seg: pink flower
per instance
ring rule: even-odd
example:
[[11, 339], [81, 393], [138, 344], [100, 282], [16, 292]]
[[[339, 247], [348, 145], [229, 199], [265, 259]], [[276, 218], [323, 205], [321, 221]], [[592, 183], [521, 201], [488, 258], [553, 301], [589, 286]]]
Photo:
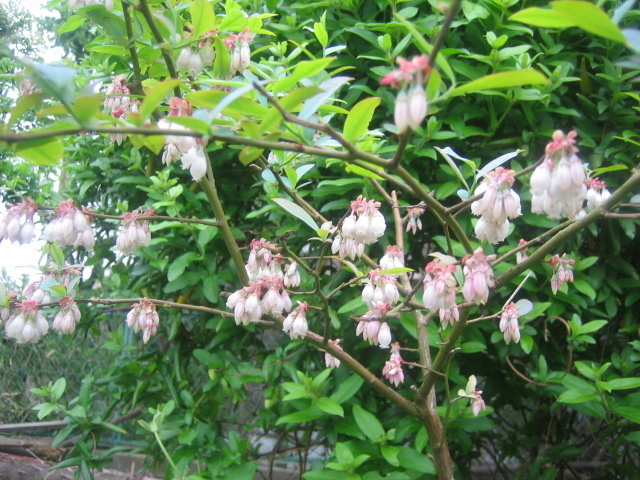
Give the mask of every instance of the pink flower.
[[140, 303], [132, 305], [132, 310], [127, 314], [126, 322], [129, 327], [133, 328], [136, 333], [141, 330], [143, 331], [143, 341], [146, 345], [151, 336], [156, 335], [159, 322], [159, 317], [155, 305], [151, 300], [145, 298]]
[[76, 323], [80, 321], [81, 314], [74, 300], [69, 297], [64, 297], [59, 300], [60, 310], [58, 314], [55, 317], [52, 325], [54, 329], [62, 333], [74, 333]]
[[417, 234], [417, 230], [422, 230], [422, 223], [419, 217], [421, 215], [426, 211], [426, 207], [419, 206], [419, 207], [410, 208], [407, 215], [408, 219], [406, 230], [407, 232], [411, 231], [413, 234]]
[[457, 282], [454, 274], [457, 268], [455, 265], [445, 263], [444, 261], [437, 259], [427, 264], [425, 269], [423, 301], [426, 309], [433, 310], [438, 310], [443, 327], [446, 327], [448, 323], [453, 323], [459, 319], [459, 315], [456, 303], [456, 288]]
[[5, 325], [5, 333], [7, 337], [15, 339], [19, 344], [26, 343], [37, 343], [41, 337], [47, 333], [49, 328], [49, 324], [45, 318], [40, 312], [36, 301], [32, 300], [28, 301], [24, 301], [19, 304], [20, 308], [19, 314], [10, 317]]
[[391, 308], [388, 303], [380, 302], [374, 302], [372, 308], [361, 317], [356, 329], [356, 335], [362, 334], [363, 340], [368, 341], [373, 345], [379, 345], [383, 348], [388, 348], [390, 340], [390, 330], [385, 319], [385, 315]]
[[385, 364], [383, 368], [383, 374], [386, 379], [397, 387], [404, 382], [404, 374], [402, 368], [404, 362], [399, 352], [400, 350], [400, 345], [396, 342], [391, 347], [391, 355], [389, 360]]
[[23, 244], [30, 243], [33, 239], [35, 235], [35, 231], [34, 216], [38, 207], [36, 203], [31, 198], [25, 198], [19, 204], [11, 206], [7, 211], [0, 215], [0, 242], [3, 238], [7, 238], [12, 242]]
[[306, 317], [306, 313], [309, 308], [309, 304], [305, 302], [299, 302], [299, 304], [285, 319], [283, 323], [283, 331], [289, 334], [292, 339], [304, 338], [308, 331], [308, 323]]
[[494, 286], [493, 273], [489, 261], [495, 259], [496, 255], [485, 256], [480, 246], [472, 255], [465, 256], [462, 262], [464, 266], [463, 271], [465, 278], [465, 282], [463, 288], [463, 295], [466, 302], [472, 302], [476, 304], [485, 304], [488, 299], [489, 289]]
[[482, 391], [476, 390], [477, 381], [475, 376], [471, 375], [465, 388], [466, 389], [460, 389], [458, 392], [459, 397], [465, 398], [469, 398], [471, 402], [472, 409], [474, 416], [478, 416], [478, 415], [482, 410], [486, 409], [486, 405], [482, 397]]
[[586, 194], [587, 206], [588, 210], [593, 210], [601, 205], [607, 199], [611, 196], [611, 193], [607, 190], [605, 181], [601, 181], [597, 178], [590, 178], [587, 182], [588, 189]]
[[155, 212], [150, 209], [145, 212], [134, 211], [125, 213], [122, 223], [124, 228], [118, 234], [116, 241], [117, 248], [125, 254], [133, 254], [139, 246], [145, 246], [149, 245], [151, 239], [148, 221], [138, 221], [139, 217], [144, 216], [152, 216]]
[[504, 340], [508, 345], [512, 340], [516, 343], [518, 343], [520, 339], [520, 333], [518, 321], [519, 315], [519, 311], [518, 306], [514, 303], [510, 303], [503, 308], [499, 327], [504, 336]]
[[553, 135], [553, 140], [546, 146], [544, 159], [531, 176], [532, 213], [545, 213], [551, 218], [559, 218], [563, 214], [570, 218], [575, 218], [582, 209], [583, 202], [587, 194], [587, 188], [585, 184], [585, 171], [581, 161], [577, 155], [578, 149], [574, 146], [577, 133], [573, 130], [566, 135], [561, 131], [556, 131]]
[[548, 261], [552, 267], [554, 272], [551, 279], [551, 287], [554, 294], [556, 294], [559, 287], [560, 287], [567, 282], [573, 282], [574, 278], [572, 265], [576, 261], [571, 259], [565, 259], [566, 253], [561, 256], [556, 254]]
[[[325, 363], [328, 368], [336, 368], [340, 366], [340, 360], [336, 357], [327, 352], [325, 355]], [[341, 351], [343, 349], [339, 346], [340, 338], [335, 340], [329, 340], [328, 345], [333, 347]]]
[[384, 233], [386, 227], [386, 223], [384, 217], [378, 210], [380, 203], [372, 200], [368, 201], [360, 195], [358, 198], [351, 203], [351, 214], [343, 221], [341, 230], [336, 236], [332, 244], [332, 252], [343, 258], [355, 259], [363, 254], [366, 245], [375, 243]]

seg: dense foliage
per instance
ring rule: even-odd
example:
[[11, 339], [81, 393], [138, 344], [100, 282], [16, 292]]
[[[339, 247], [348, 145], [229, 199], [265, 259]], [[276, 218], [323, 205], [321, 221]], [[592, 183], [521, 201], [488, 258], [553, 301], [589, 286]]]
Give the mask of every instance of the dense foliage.
[[[169, 462], [166, 478], [185, 478], [185, 469], [195, 461], [199, 472], [186, 478], [254, 478], [261, 438], [275, 439], [267, 459], [295, 455], [306, 479], [453, 478], [448, 457], [455, 463], [455, 478], [471, 478], [485, 467], [507, 478], [564, 478], [567, 471], [596, 478], [638, 478], [640, 435], [640, 342], [637, 338], [640, 267], [637, 220], [638, 104], [633, 36], [619, 30], [639, 19], [633, 3], [569, 1], [529, 2], [490, 0], [438, 3], [434, 1], [237, 2], [117, 0], [113, 2], [51, 2], [67, 20], [57, 33], [87, 35], [84, 51], [62, 66], [23, 61], [5, 82], [14, 92], [26, 79], [36, 88], [21, 96], [0, 127], [0, 154], [11, 161], [0, 167], [5, 201], [34, 198], [42, 225], [54, 218], [52, 208], [69, 199], [90, 210], [96, 242], [93, 251], [48, 242], [41, 267], [55, 278], [39, 285], [50, 297], [43, 312], [53, 320], [69, 295], [75, 298], [83, 318], [75, 326], [75, 337], [108, 331], [103, 347], [117, 358], [108, 369], [86, 378], [75, 402], [63, 402], [64, 380], [36, 390], [41, 418], [56, 413], [72, 421], [55, 440], [81, 435], [64, 465], [79, 465], [85, 479], [111, 455], [94, 451], [99, 432], [125, 432], [113, 420], [144, 406], [143, 421], [122, 426], [149, 442], [146, 451]], [[266, 249], [300, 261], [301, 286], [287, 289], [293, 300], [312, 304], [307, 316], [311, 333], [296, 340], [282, 332], [283, 312], [239, 327], [224, 303], [250, 281], [242, 263], [249, 260], [253, 240], [273, 242]], [[576, 131], [578, 153], [590, 178], [603, 179], [614, 196], [582, 217], [557, 219], [531, 212], [531, 175], [556, 130]], [[361, 299], [367, 276], [391, 244], [401, 246], [407, 270], [396, 270], [405, 304], [388, 319], [394, 341], [403, 346], [404, 378], [396, 387], [380, 379], [389, 353], [355, 336], [357, 321], [372, 308]], [[408, 301], [412, 287], [421, 288], [432, 253], [457, 260], [454, 277], [463, 285], [462, 258], [478, 249], [499, 259], [492, 264], [497, 282], [485, 303], [459, 300], [461, 320], [443, 325], [436, 311], [425, 311], [421, 292]], [[488, 174], [502, 165], [515, 171], [523, 215], [512, 220], [506, 240], [495, 245], [476, 239], [470, 199]], [[429, 114], [414, 131], [399, 131], [393, 120], [398, 92], [381, 80], [397, 67], [396, 58], [438, 54], [425, 86]], [[324, 222], [342, 227], [359, 195], [379, 202], [387, 230], [362, 258], [341, 258], [330, 249], [336, 234]], [[165, 138], [152, 130], [184, 125], [193, 135], [172, 140], [206, 145], [206, 171], [197, 172], [201, 156], [166, 165]], [[143, 304], [142, 297], [154, 300], [160, 320], [143, 338], [123, 323], [132, 304]], [[506, 343], [499, 324], [501, 313], [512, 300], [532, 307], [519, 318], [518, 342]], [[151, 235], [138, 247], [114, 242], [133, 211], [140, 212], [138, 227]], [[559, 266], [549, 261], [565, 252], [576, 280], [551, 287]], [[210, 46], [216, 54], [210, 67], [191, 57]], [[520, 238], [529, 242], [526, 261], [515, 264]], [[343, 361], [337, 369], [325, 368], [325, 349]], [[325, 446], [326, 462], [311, 463], [309, 451]], [[13, 315], [22, 297], [6, 295], [5, 306]], [[239, 69], [245, 41], [250, 48], [251, 64]], [[66, 265], [83, 265], [82, 279], [63, 271]], [[176, 115], [187, 99], [193, 115]], [[478, 413], [474, 404], [479, 394], [488, 407]], [[404, 232], [419, 217], [422, 229]], [[419, 204], [427, 210], [418, 217], [410, 213]], [[126, 96], [130, 111], [118, 112]]]

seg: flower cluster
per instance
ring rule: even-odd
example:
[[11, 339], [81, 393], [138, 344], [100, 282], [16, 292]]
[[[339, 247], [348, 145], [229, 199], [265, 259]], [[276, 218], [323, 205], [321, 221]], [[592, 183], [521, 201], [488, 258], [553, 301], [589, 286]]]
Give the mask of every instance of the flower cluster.
[[306, 317], [306, 313], [310, 306], [305, 302], [299, 302], [299, 304], [285, 319], [283, 323], [283, 331], [289, 334], [292, 339], [304, 338], [308, 330], [308, 323]]
[[284, 284], [282, 279], [278, 277], [265, 276], [256, 282], [252, 281], [250, 285], [239, 290], [230, 295], [226, 303], [227, 307], [234, 310], [235, 320], [238, 325], [241, 324], [247, 325], [250, 323], [258, 321], [264, 313], [276, 315], [281, 315], [285, 311], [289, 312], [292, 307], [292, 302], [288, 294], [284, 288]]
[[511, 188], [515, 180], [515, 171], [499, 167], [494, 171], [489, 173], [486, 179], [476, 188], [474, 195], [483, 194], [482, 198], [472, 203], [471, 207], [472, 213], [481, 217], [475, 226], [475, 232], [478, 238], [493, 243], [501, 242], [506, 238], [509, 226], [508, 218], [512, 219], [521, 215], [520, 199], [517, 193]]
[[231, 62], [229, 75], [232, 76], [236, 73], [243, 73], [249, 65], [251, 52], [249, 43], [254, 40], [254, 35], [246, 29], [239, 34], [230, 34], [228, 38], [224, 42], [231, 55]]
[[60, 247], [71, 245], [75, 247], [82, 245], [89, 251], [93, 250], [95, 243], [95, 236], [92, 228], [90, 224], [92, 218], [76, 207], [74, 201], [70, 199], [60, 203], [54, 219], [45, 227], [44, 232], [45, 239], [49, 242], [57, 242]]
[[16, 242], [20, 244], [28, 243], [32, 241], [35, 235], [35, 226], [33, 217], [37, 210], [37, 205], [33, 200], [26, 198], [16, 205], [11, 206], [7, 211], [0, 215], [0, 242], [3, 238], [7, 238], [12, 242]]
[[545, 213], [551, 218], [559, 218], [563, 214], [570, 218], [574, 218], [582, 209], [583, 202], [586, 196], [587, 190], [585, 183], [585, 171], [580, 159], [576, 154], [578, 150], [574, 145], [577, 134], [574, 130], [565, 135], [561, 130], [553, 133], [553, 141], [548, 144], [545, 150], [545, 156], [542, 162], [535, 170], [531, 178], [532, 206], [532, 213]]
[[574, 278], [572, 264], [576, 262], [571, 259], [565, 259], [566, 254], [561, 255], [555, 254], [549, 261], [549, 262], [553, 269], [553, 274], [551, 280], [551, 287], [554, 294], [556, 294], [559, 287], [561, 287], [566, 282], [573, 282]]
[[358, 198], [351, 203], [351, 214], [343, 221], [341, 229], [334, 239], [332, 246], [332, 251], [334, 254], [338, 253], [341, 258], [347, 258], [354, 259], [362, 255], [366, 245], [375, 243], [384, 233], [386, 227], [386, 223], [384, 217], [379, 211], [380, 203], [359, 196]]
[[[292, 262], [283, 268], [285, 259], [278, 253], [272, 253], [278, 247], [264, 239], [252, 240], [248, 263], [245, 267], [250, 281], [249, 285], [231, 294], [227, 301], [227, 307], [234, 309], [236, 324], [247, 324], [257, 321], [265, 313], [276, 315], [282, 315], [283, 311], [290, 312], [292, 307], [292, 301], [284, 287], [297, 287], [300, 282], [300, 275], [297, 269], [297, 262]], [[308, 308], [308, 304], [301, 304], [296, 310], [303, 316]]]
[[398, 302], [399, 298], [396, 275], [390, 274], [381, 274], [379, 269], [373, 269], [368, 274], [368, 282], [365, 286], [362, 293], [362, 299], [371, 309], [375, 305], [381, 303], [386, 303], [392, 305]]
[[[340, 366], [340, 360], [334, 356], [328, 353], [325, 353], [325, 363], [327, 368], [336, 368]], [[328, 345], [342, 351], [342, 349], [339, 345], [340, 339], [334, 340], [328, 340]]]
[[482, 397], [482, 391], [476, 390], [477, 382], [475, 375], [471, 375], [469, 379], [465, 389], [460, 389], [458, 392], [459, 397], [464, 398], [469, 398], [471, 401], [472, 409], [474, 416], [478, 416], [479, 412], [487, 408]]
[[133, 328], [136, 333], [142, 330], [143, 332], [143, 342], [146, 344], [151, 337], [157, 333], [159, 322], [159, 316], [156, 310], [155, 304], [150, 299], [144, 299], [139, 303], [132, 305], [132, 309], [127, 315], [126, 322], [129, 327]]
[[59, 300], [60, 312], [55, 317], [52, 325], [54, 329], [61, 333], [74, 333], [76, 323], [80, 321], [81, 314], [74, 300], [69, 297], [64, 297]]
[[415, 235], [417, 232], [417, 230], [422, 230], [422, 223], [419, 217], [425, 212], [426, 208], [423, 206], [419, 206], [408, 209], [407, 216], [408, 219], [406, 228], [406, 232], [411, 232]]
[[396, 245], [392, 245], [387, 247], [385, 254], [381, 259], [379, 263], [381, 269], [386, 270], [400, 268], [404, 268], [404, 259], [402, 254]]
[[518, 343], [520, 339], [520, 333], [518, 319], [520, 315], [518, 306], [514, 303], [510, 303], [504, 307], [502, 313], [499, 325], [500, 331], [503, 332], [505, 341], [508, 345], [512, 340], [516, 343]]
[[456, 288], [457, 282], [454, 274], [457, 268], [454, 264], [449, 264], [442, 260], [437, 259], [427, 264], [425, 268], [423, 302], [426, 308], [430, 310], [439, 310], [439, 316], [444, 328], [450, 323], [452, 324], [459, 319], [459, 312], [456, 303]]
[[591, 178], [587, 180], [587, 185], [588, 189], [586, 193], [587, 207], [589, 210], [593, 210], [601, 205], [606, 200], [612, 195], [606, 187], [606, 183], [603, 181], [601, 181], [597, 178]]
[[381, 85], [389, 85], [394, 88], [400, 88], [396, 101], [394, 112], [394, 120], [399, 133], [403, 135], [408, 129], [416, 130], [425, 118], [428, 105], [425, 90], [425, 85], [428, 80], [431, 69], [428, 57], [420, 54], [409, 61], [401, 57], [396, 58], [399, 68], [384, 76], [380, 81]]
[[[207, 161], [203, 145], [200, 140], [191, 136], [176, 134], [176, 135], [165, 135], [165, 148], [162, 158], [163, 163], [169, 165], [178, 159], [181, 159], [183, 169], [189, 169], [194, 181], [199, 181], [205, 176], [207, 169]], [[158, 128], [166, 130], [172, 130], [177, 133], [186, 130], [186, 127], [170, 121], [170, 117], [186, 116], [190, 116], [192, 112], [192, 108], [188, 101], [182, 99], [177, 97], [174, 97], [169, 100], [170, 112], [168, 119], [161, 119], [158, 123]]]
[[139, 216], [150, 216], [154, 215], [154, 211], [150, 209], [145, 212], [134, 211], [125, 213], [122, 223], [124, 227], [118, 234], [116, 241], [117, 248], [126, 255], [134, 253], [139, 246], [145, 246], [149, 245], [151, 239], [148, 221], [139, 221]]
[[383, 368], [383, 376], [391, 383], [397, 387], [404, 382], [404, 374], [402, 368], [404, 362], [400, 354], [400, 346], [398, 342], [395, 342], [391, 347], [391, 355], [389, 360], [385, 364]]
[[356, 330], [356, 335], [362, 334], [364, 340], [369, 342], [373, 345], [378, 345], [382, 348], [388, 348], [391, 342], [391, 334], [389, 326], [385, 319], [386, 314], [391, 308], [388, 303], [378, 302], [372, 306], [370, 310], [360, 317]]
[[466, 302], [472, 302], [476, 304], [485, 304], [488, 299], [489, 289], [494, 286], [493, 271], [488, 261], [495, 259], [497, 255], [492, 255], [486, 256], [483, 252], [481, 246], [472, 253], [474, 254], [466, 255], [462, 261], [463, 265], [463, 272], [465, 276], [465, 282], [463, 288], [463, 295]]
[[49, 328], [49, 324], [43, 315], [39, 311], [37, 302], [33, 300], [27, 300], [20, 303], [20, 312], [10, 317], [5, 326], [5, 333], [8, 338], [13, 338], [19, 343], [37, 343], [41, 337], [47, 333]]
[[[123, 75], [112, 76], [112, 82], [107, 89], [104, 104], [105, 109], [109, 110], [109, 114], [113, 117], [123, 120], [127, 119], [131, 113], [137, 113], [139, 109], [140, 103], [138, 100], [129, 98], [130, 91], [126, 84], [126, 77]], [[127, 134], [121, 133], [112, 133], [111, 138], [113, 142], [119, 145], [125, 140]]]

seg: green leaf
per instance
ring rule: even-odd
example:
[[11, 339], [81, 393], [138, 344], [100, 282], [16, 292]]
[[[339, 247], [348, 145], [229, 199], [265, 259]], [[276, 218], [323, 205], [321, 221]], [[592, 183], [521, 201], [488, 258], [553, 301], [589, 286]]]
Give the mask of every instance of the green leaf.
[[369, 170], [360, 166], [356, 165], [349, 164], [345, 166], [345, 171], [349, 173], [353, 173], [360, 176], [368, 178], [373, 178], [377, 180], [384, 180], [384, 178]]
[[548, 78], [541, 73], [533, 69], [524, 69], [506, 72], [502, 72], [485, 76], [455, 88], [449, 95], [453, 97], [469, 93], [475, 93], [487, 90], [493, 90], [528, 85], [542, 85], [548, 83]]
[[322, 45], [323, 49], [327, 47], [328, 43], [328, 34], [324, 24], [319, 22], [315, 22], [314, 25], [314, 33], [320, 44]]
[[523, 334], [521, 337], [520, 344], [524, 353], [528, 354], [531, 353], [534, 343], [533, 339], [531, 336]]
[[314, 402], [317, 407], [328, 414], [343, 417], [344, 413], [343, 407], [336, 402], [326, 397], [321, 397]]
[[578, 328], [579, 334], [593, 333], [592, 332], [596, 331], [605, 326], [608, 322], [607, 320], [595, 320], [588, 323], [584, 325]]
[[180, 79], [167, 79], [154, 85], [146, 90], [146, 95], [139, 109], [139, 114], [142, 122], [146, 121], [157, 107], [161, 104], [170, 92], [182, 83]]
[[289, 423], [303, 423], [315, 420], [323, 416], [325, 414], [316, 407], [314, 406], [307, 409], [280, 417], [275, 424], [278, 425]]
[[62, 142], [56, 138], [43, 138], [45, 139], [31, 140], [19, 143], [15, 147], [15, 153], [28, 162], [36, 165], [51, 166], [57, 165], [60, 159], [63, 157], [64, 153]]
[[361, 377], [356, 374], [352, 374], [346, 381], [340, 383], [338, 387], [335, 391], [330, 397], [331, 399], [339, 404], [341, 404], [345, 402], [352, 397], [358, 392], [364, 381]]
[[536, 7], [531, 7], [516, 13], [509, 18], [509, 20], [524, 23], [538, 27], [549, 28], [559, 28], [575, 26], [575, 23], [564, 18], [555, 10], [549, 9], [543, 9]]
[[264, 107], [255, 101], [243, 96], [241, 96], [253, 89], [253, 86], [246, 86], [237, 96], [238, 89], [230, 94], [226, 92], [214, 90], [204, 90], [194, 91], [187, 94], [186, 98], [193, 106], [213, 109], [222, 105], [219, 112], [232, 117], [240, 118], [246, 116], [261, 116], [267, 113], [268, 109]]
[[272, 90], [274, 92], [280, 92], [287, 91], [300, 80], [311, 77], [322, 71], [331, 63], [336, 59], [332, 57], [300, 62], [293, 70], [293, 73], [287, 77], [275, 83]]
[[398, 455], [400, 451], [399, 447], [395, 446], [383, 445], [381, 447], [381, 453], [382, 455], [388, 463], [396, 467], [400, 465], [400, 463], [398, 459]]
[[25, 66], [26, 73], [36, 86], [40, 87], [44, 92], [67, 107], [71, 104], [75, 95], [75, 77], [77, 73], [75, 69], [53, 64], [38, 64], [25, 60], [21, 61]]
[[595, 300], [596, 296], [596, 292], [593, 288], [586, 280], [582, 279], [575, 279], [573, 283], [576, 289], [580, 292], [587, 296], [592, 300]]
[[180, 277], [185, 270], [187, 266], [195, 260], [199, 258], [199, 254], [195, 252], [188, 252], [178, 257], [170, 266], [167, 273], [167, 278], [170, 283]]
[[192, 25], [194, 30], [192, 34], [194, 38], [198, 38], [204, 33], [213, 29], [215, 21], [215, 16], [212, 7], [207, 0], [194, 0], [189, 8], [191, 17]]
[[613, 409], [614, 413], [626, 419], [636, 423], [640, 423], [640, 408], [634, 407], [626, 407], [622, 406], [620, 407], [616, 407]]
[[62, 396], [66, 388], [66, 380], [64, 377], [58, 379], [53, 386], [51, 390], [51, 397], [52, 401], [57, 402]]
[[103, 27], [110, 36], [116, 39], [123, 39], [127, 38], [125, 23], [123, 19], [103, 8], [85, 9], [84, 13], [95, 23]]
[[257, 159], [264, 151], [264, 149], [258, 147], [248, 146], [241, 150], [239, 155], [239, 159], [244, 166], [248, 165]]
[[271, 200], [278, 204], [282, 208], [289, 213], [302, 221], [315, 231], [319, 229], [318, 225], [316, 223], [310, 215], [306, 211], [296, 204], [287, 199], [277, 198], [272, 198]]
[[432, 475], [436, 474], [435, 467], [431, 459], [411, 448], [407, 447], [400, 447], [400, 451], [398, 454], [398, 458], [399, 462], [404, 468]]
[[558, 398], [557, 401], [563, 403], [583, 403], [598, 398], [596, 393], [580, 390], [568, 390], [562, 393]]
[[84, 126], [99, 110], [104, 100], [104, 95], [78, 95], [74, 101], [73, 110], [74, 117]]
[[348, 474], [343, 471], [322, 470], [320, 471], [310, 471], [303, 474], [302, 477], [307, 480], [345, 480]]
[[60, 34], [66, 33], [74, 31], [78, 28], [88, 19], [83, 16], [73, 15], [68, 18], [64, 25], [58, 28], [57, 33]]
[[380, 105], [381, 99], [378, 97], [371, 97], [358, 102], [351, 110], [348, 115], [345, 122], [343, 134], [346, 140], [353, 142], [357, 141], [368, 132], [370, 123], [376, 108]]
[[365, 410], [358, 405], [353, 405], [353, 415], [357, 425], [360, 429], [371, 441], [378, 442], [382, 441], [385, 437], [385, 432], [378, 418], [373, 414]]
[[551, 2], [552, 8], [560, 17], [589, 32], [611, 40], [627, 45], [627, 40], [617, 25], [610, 19], [606, 13], [593, 3], [579, 0], [562, 0]]
[[612, 390], [619, 390], [636, 388], [640, 387], [640, 377], [634, 377], [632, 378], [624, 378], [609, 380], [608, 383]]
[[[284, 97], [279, 100], [280, 105], [287, 110], [291, 111], [301, 103], [306, 100], [317, 95], [317, 94], [321, 92], [320, 87], [312, 86], [299, 88], [292, 91]], [[269, 129], [274, 128], [279, 125], [282, 118], [280, 111], [274, 107], [271, 107], [264, 117], [260, 125], [260, 133], [266, 133]]]
[[392, 274], [396, 275], [406, 273], [413, 272], [414, 270], [410, 268], [402, 267], [398, 267], [400, 268], [394, 268], [383, 270], [378, 273], [383, 274]]

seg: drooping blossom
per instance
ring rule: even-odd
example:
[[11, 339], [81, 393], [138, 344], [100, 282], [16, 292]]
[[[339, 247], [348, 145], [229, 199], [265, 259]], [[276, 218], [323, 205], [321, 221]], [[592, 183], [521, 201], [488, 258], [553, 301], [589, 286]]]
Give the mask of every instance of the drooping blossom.
[[383, 368], [383, 376], [391, 383], [397, 387], [404, 382], [404, 374], [402, 368], [404, 362], [400, 354], [400, 344], [396, 341], [391, 347], [391, 355], [389, 360], [385, 364]]
[[37, 205], [31, 198], [26, 198], [16, 205], [11, 205], [9, 209], [0, 215], [0, 242], [3, 238], [7, 238], [12, 242], [16, 242], [20, 244], [30, 243], [35, 236], [35, 229], [34, 216], [37, 211]]
[[481, 217], [475, 226], [475, 232], [478, 238], [494, 244], [503, 241], [507, 236], [509, 225], [508, 218], [512, 219], [521, 215], [520, 199], [517, 193], [511, 188], [515, 180], [515, 171], [506, 169], [499, 166], [497, 169], [489, 173], [476, 189], [474, 195], [483, 194], [482, 198], [473, 202], [471, 206], [472, 213]]
[[443, 328], [459, 320], [459, 312], [456, 303], [456, 288], [457, 282], [454, 274], [457, 268], [454, 264], [448, 264], [442, 260], [436, 259], [428, 264], [425, 268], [423, 302], [426, 308], [430, 310], [438, 310], [440, 318]]
[[422, 230], [422, 223], [419, 217], [426, 211], [426, 207], [422, 206], [417, 206], [419, 207], [410, 208], [407, 213], [407, 217], [408, 219], [406, 228], [406, 232], [411, 232], [415, 235], [417, 232], [417, 230]]
[[251, 249], [246, 267], [247, 273], [251, 281], [257, 281], [266, 276], [277, 276], [284, 279], [284, 274], [282, 270], [282, 258], [279, 254], [277, 258], [276, 255], [271, 251], [276, 249], [277, 245], [270, 242], [263, 238], [259, 240], [253, 239], [250, 244]]
[[575, 263], [575, 260], [565, 258], [566, 254], [560, 255], [556, 254], [548, 261], [553, 269], [553, 274], [551, 280], [552, 293], [556, 294], [558, 289], [566, 282], [573, 282], [574, 278], [572, 264]]
[[116, 247], [126, 255], [134, 253], [139, 246], [145, 246], [149, 245], [151, 239], [148, 221], [140, 220], [140, 217], [150, 216], [154, 215], [154, 211], [150, 209], [144, 212], [134, 211], [125, 213], [122, 223], [124, 228], [118, 234], [116, 242]]
[[373, 345], [378, 345], [382, 348], [388, 348], [391, 341], [391, 333], [385, 317], [387, 312], [392, 308], [388, 303], [380, 302], [375, 302], [370, 310], [360, 317], [356, 330], [356, 335], [362, 334], [364, 340]]
[[424, 120], [428, 107], [425, 89], [425, 85], [428, 80], [431, 69], [428, 57], [420, 54], [409, 61], [401, 57], [397, 57], [398, 68], [382, 78], [380, 84], [400, 89], [396, 101], [394, 111], [394, 120], [399, 134], [403, 134], [408, 130], [416, 130]]
[[612, 195], [607, 188], [605, 182], [601, 181], [597, 178], [589, 178], [587, 182], [588, 189], [586, 195], [587, 204], [587, 208], [591, 211], [600, 206], [606, 200]]
[[51, 277], [49, 276], [43, 276], [41, 279], [30, 283], [22, 290], [22, 295], [26, 300], [31, 301], [35, 301], [40, 304], [45, 303], [51, 302], [51, 297], [49, 291], [46, 289], [40, 288], [40, 284]]
[[458, 392], [459, 397], [466, 398], [470, 399], [471, 403], [472, 409], [474, 416], [478, 416], [481, 411], [486, 409], [486, 405], [482, 397], [482, 391], [476, 390], [477, 382], [475, 375], [471, 375], [469, 379], [465, 389], [460, 389]]
[[297, 266], [298, 268], [297, 262], [291, 261], [284, 270], [284, 275], [283, 279], [285, 287], [296, 287], [300, 285], [301, 278]]
[[65, 334], [74, 332], [76, 323], [80, 321], [81, 315], [76, 303], [71, 297], [62, 297], [59, 301], [60, 310], [54, 319], [52, 327], [59, 332]]
[[[329, 353], [325, 353], [325, 363], [327, 368], [335, 368], [339, 367], [341, 362], [338, 358], [334, 356]], [[340, 339], [334, 340], [328, 340], [328, 345], [342, 351], [342, 349], [339, 345]]]
[[494, 286], [493, 271], [488, 261], [495, 259], [497, 255], [485, 255], [480, 246], [473, 254], [466, 255], [463, 260], [463, 272], [465, 276], [465, 282], [463, 288], [463, 295], [466, 302], [472, 302], [478, 305], [485, 304], [488, 299], [489, 289]]
[[63, 247], [69, 245], [79, 246], [80, 244], [84, 245], [87, 250], [91, 250], [95, 244], [95, 237], [90, 225], [91, 217], [87, 216], [84, 212], [76, 207], [72, 199], [61, 202], [57, 208], [55, 218], [44, 228], [44, 236], [47, 241], [52, 242], [57, 242], [59, 247]]
[[363, 254], [365, 245], [373, 244], [383, 235], [386, 228], [386, 223], [384, 217], [379, 211], [380, 203], [359, 196], [358, 198], [351, 203], [351, 214], [343, 221], [341, 229], [334, 239], [332, 246], [332, 252], [343, 258], [355, 259]]
[[512, 340], [516, 343], [518, 343], [520, 339], [520, 333], [518, 319], [520, 315], [518, 306], [512, 302], [505, 306], [503, 309], [499, 325], [500, 331], [503, 332], [505, 341], [508, 345]]
[[192, 107], [188, 101], [177, 97], [172, 97], [169, 102], [170, 111], [169, 116], [158, 121], [158, 128], [165, 130], [174, 130], [176, 135], [165, 135], [165, 148], [162, 158], [163, 163], [169, 165], [180, 158], [183, 169], [189, 169], [194, 181], [199, 181], [206, 175], [207, 167], [207, 160], [203, 145], [201, 140], [189, 135], [181, 135], [178, 133], [188, 130], [183, 126], [171, 121], [172, 117], [190, 116], [192, 112]]
[[15, 339], [19, 344], [26, 343], [37, 343], [41, 337], [48, 332], [49, 325], [44, 316], [40, 313], [37, 302], [33, 300], [24, 301], [19, 304], [20, 308], [19, 313], [10, 317], [5, 325], [5, 333], [7, 337]]
[[250, 44], [254, 38], [254, 34], [245, 29], [244, 31], [238, 34], [230, 34], [228, 38], [224, 42], [231, 56], [231, 60], [229, 76], [233, 76], [236, 73], [243, 73], [249, 65], [251, 53]]
[[551, 218], [559, 218], [563, 214], [570, 218], [574, 218], [582, 209], [583, 202], [587, 193], [587, 188], [585, 184], [585, 171], [581, 161], [577, 154], [578, 149], [574, 146], [577, 133], [573, 130], [565, 136], [563, 132], [558, 130], [553, 135], [553, 140], [546, 146], [544, 160], [535, 170], [531, 177], [532, 207], [532, 213], [545, 213]]
[[306, 313], [310, 306], [305, 302], [299, 302], [299, 304], [285, 319], [283, 323], [283, 331], [289, 334], [292, 339], [304, 338], [308, 331], [308, 323], [306, 317]]
[[385, 255], [381, 259], [379, 264], [382, 270], [386, 270], [400, 268], [404, 268], [404, 259], [402, 254], [396, 245], [388, 246]]
[[127, 315], [126, 322], [129, 327], [133, 328], [136, 333], [142, 330], [143, 332], [143, 341], [145, 344], [149, 341], [150, 337], [156, 335], [159, 323], [159, 316], [156, 310], [155, 304], [149, 299], [144, 298], [140, 303], [132, 305], [132, 309]]
[[[104, 103], [105, 108], [112, 117], [122, 120], [126, 120], [132, 113], [137, 113], [139, 109], [140, 104], [139, 100], [130, 98], [130, 90], [126, 85], [126, 77], [123, 75], [116, 75], [112, 77], [112, 83], [107, 87], [106, 96]], [[119, 145], [123, 142], [127, 135], [123, 133], [112, 133], [111, 138], [113, 142]]]
[[[522, 262], [528, 258], [527, 251], [528, 251], [528, 247], [527, 247], [520, 250], [516, 253], [516, 263], [518, 264]], [[520, 239], [519, 243], [517, 244], [520, 246], [526, 245], [528, 242], [524, 239]]]
[[396, 275], [392, 274], [381, 274], [379, 269], [375, 269], [368, 272], [368, 279], [362, 293], [362, 299], [371, 309], [375, 304], [382, 303], [386, 303], [392, 305], [398, 302], [399, 298]]

